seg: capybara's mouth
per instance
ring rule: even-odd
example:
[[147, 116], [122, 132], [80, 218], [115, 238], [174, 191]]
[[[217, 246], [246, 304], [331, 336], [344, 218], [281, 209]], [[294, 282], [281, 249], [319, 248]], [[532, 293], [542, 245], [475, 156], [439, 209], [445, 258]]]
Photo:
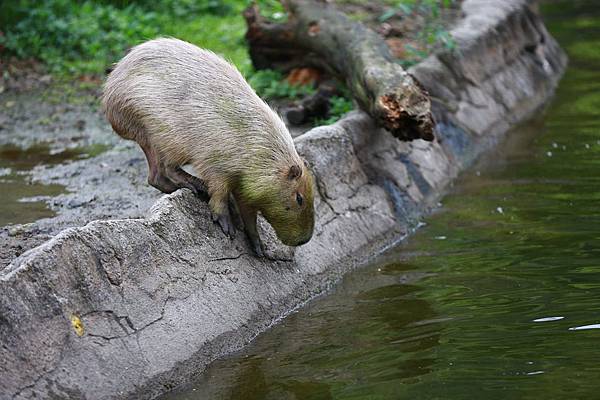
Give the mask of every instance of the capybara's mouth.
[[280, 239], [282, 242], [283, 243], [288, 246], [295, 246], [293, 247], [301, 246], [307, 243], [311, 240], [312, 236], [312, 234], [306, 238], [304, 238], [296, 240], [285, 241]]
[[302, 240], [297, 243], [296, 246], [301, 246], [309, 242], [311, 238], [310, 236], [309, 238], [305, 239]]

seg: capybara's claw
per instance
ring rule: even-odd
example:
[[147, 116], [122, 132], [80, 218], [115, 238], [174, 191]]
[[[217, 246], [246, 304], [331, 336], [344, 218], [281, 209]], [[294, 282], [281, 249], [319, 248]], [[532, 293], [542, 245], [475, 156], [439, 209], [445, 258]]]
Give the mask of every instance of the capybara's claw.
[[217, 222], [225, 235], [232, 239], [235, 237], [235, 227], [231, 219], [230, 215], [226, 214], [221, 214], [213, 216], [213, 221]]
[[262, 242], [258, 237], [252, 244], [252, 248], [253, 250], [255, 255], [259, 258], [264, 258], [265, 256], [265, 250], [264, 246]]

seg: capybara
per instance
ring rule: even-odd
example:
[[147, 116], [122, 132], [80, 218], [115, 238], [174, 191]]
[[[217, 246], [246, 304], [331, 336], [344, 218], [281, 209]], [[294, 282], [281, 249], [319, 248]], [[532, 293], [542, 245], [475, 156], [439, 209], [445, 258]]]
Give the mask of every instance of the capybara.
[[[283, 121], [254, 91], [234, 66], [212, 52], [180, 40], [169, 38], [160, 38], [135, 46], [114, 68], [105, 82], [102, 100], [104, 111], [114, 130], [123, 138], [136, 141], [144, 151], [149, 165], [148, 183], [167, 194], [181, 188], [188, 188], [196, 193], [210, 196], [209, 204], [215, 220], [227, 235], [233, 236], [235, 229], [230, 215], [229, 198], [233, 197], [253, 249], [257, 255], [262, 256], [264, 249], [257, 231], [256, 219], [258, 211], [266, 218], [284, 244], [294, 246], [302, 245], [311, 239], [314, 225], [313, 178], [303, 159], [298, 155], [292, 138]], [[181, 167], [188, 164], [192, 166], [196, 176], [187, 173]]]

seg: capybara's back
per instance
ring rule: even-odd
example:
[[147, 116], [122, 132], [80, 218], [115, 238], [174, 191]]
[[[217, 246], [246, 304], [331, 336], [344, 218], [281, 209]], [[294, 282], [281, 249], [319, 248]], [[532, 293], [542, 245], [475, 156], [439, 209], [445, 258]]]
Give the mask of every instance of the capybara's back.
[[222, 156], [229, 151], [236, 159], [240, 156], [238, 144], [231, 145], [239, 140], [243, 142], [250, 138], [255, 141], [262, 139], [270, 146], [280, 146], [287, 152], [294, 148], [290, 135], [278, 116], [258, 97], [239, 72], [232, 65], [212, 52], [180, 40], [163, 38], [146, 42], [136, 47], [118, 63], [107, 79], [104, 90], [103, 103], [106, 115], [116, 132], [124, 138], [138, 141], [149, 140], [160, 150], [162, 157], [176, 164], [193, 162], [193, 158], [208, 159], [216, 153]]

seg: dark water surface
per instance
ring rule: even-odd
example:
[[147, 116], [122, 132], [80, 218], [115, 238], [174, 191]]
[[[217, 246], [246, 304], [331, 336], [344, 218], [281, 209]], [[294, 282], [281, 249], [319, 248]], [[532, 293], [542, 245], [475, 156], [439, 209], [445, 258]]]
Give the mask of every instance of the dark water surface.
[[32, 222], [41, 218], [53, 216], [55, 213], [47, 207], [45, 199], [58, 195], [66, 191], [65, 186], [53, 184], [47, 185], [39, 183], [32, 183], [30, 177], [31, 170], [38, 165], [54, 165], [95, 155], [104, 150], [104, 146], [98, 145], [81, 148], [64, 149], [58, 152], [53, 152], [48, 144], [38, 144], [25, 149], [12, 145], [0, 146], [0, 227], [9, 224]]
[[217, 362], [182, 392], [169, 394], [166, 399], [600, 399], [600, 188], [600, 4], [596, 1], [554, 2], [544, 10], [549, 27], [570, 55], [570, 66], [552, 105], [537, 119], [514, 131], [508, 142], [463, 176], [438, 213], [427, 218], [427, 227], [372, 266], [350, 273], [332, 294], [313, 302], [255, 340], [245, 351]]

